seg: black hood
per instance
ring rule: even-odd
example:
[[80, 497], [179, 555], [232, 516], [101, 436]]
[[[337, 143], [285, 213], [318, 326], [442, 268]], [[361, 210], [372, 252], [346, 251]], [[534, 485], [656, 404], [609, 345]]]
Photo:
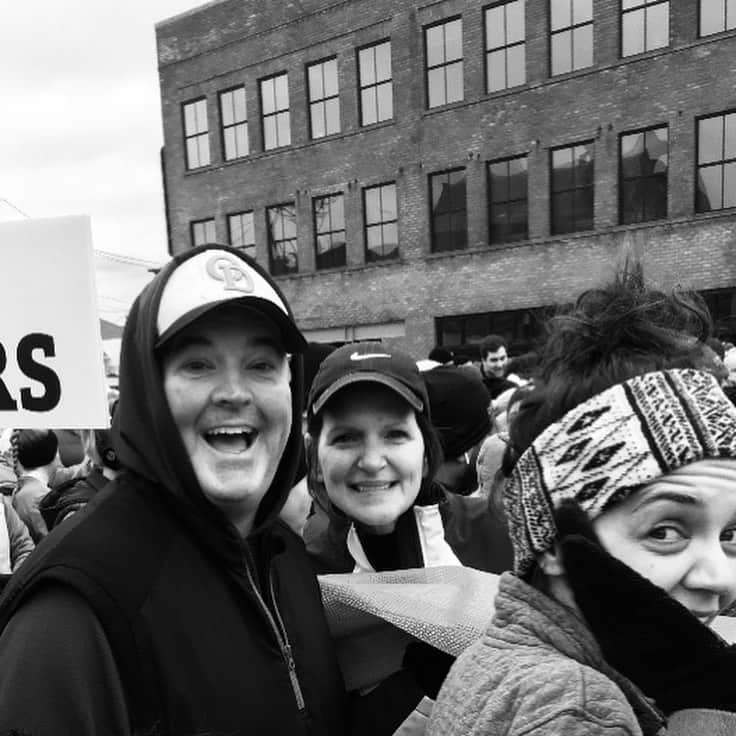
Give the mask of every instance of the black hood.
[[[259, 265], [236, 249], [220, 245], [207, 245], [192, 249], [175, 257], [167, 263], [136, 299], [127, 318], [121, 346], [119, 378], [120, 397], [113, 423], [113, 444], [123, 467], [148, 481], [150, 492], [159, 494], [207, 546], [231, 559], [241, 557], [241, 540], [236, 529], [219, 509], [207, 500], [200, 487], [165, 398], [161, 369], [155, 351], [158, 307], [165, 284], [180, 264], [193, 256], [210, 249], [224, 250], [244, 261], [263, 276], [286, 304], [286, 299], [268, 274]], [[257, 535], [270, 527], [281, 509], [294, 482], [303, 440], [301, 430], [302, 402], [302, 355], [293, 355], [291, 361], [292, 424], [287, 443], [272, 484], [261, 501], [249, 537]]]

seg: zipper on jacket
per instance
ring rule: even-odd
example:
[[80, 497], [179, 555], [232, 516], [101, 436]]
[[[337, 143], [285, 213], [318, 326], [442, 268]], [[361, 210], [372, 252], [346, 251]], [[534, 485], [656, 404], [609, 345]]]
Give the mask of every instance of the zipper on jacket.
[[293, 655], [293, 651], [288, 638], [287, 632], [276, 603], [272, 573], [269, 569], [269, 588], [275, 614], [281, 629], [283, 637], [283, 653], [286, 660], [292, 685], [299, 709], [304, 711], [305, 705], [305, 701], [296, 671], [296, 663]]
[[255, 581], [246, 554], [246, 562], [245, 566], [249, 582], [262, 609], [275, 635], [283, 658], [287, 666], [292, 687], [299, 711], [305, 711], [305, 701], [296, 670], [296, 664], [283, 621], [278, 610], [274, 593], [272, 573], [269, 569], [269, 585], [271, 598], [278, 624], [260, 593]]

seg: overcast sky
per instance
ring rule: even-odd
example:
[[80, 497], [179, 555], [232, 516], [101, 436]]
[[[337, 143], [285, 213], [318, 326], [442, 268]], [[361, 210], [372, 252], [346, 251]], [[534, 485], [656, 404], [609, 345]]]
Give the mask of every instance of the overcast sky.
[[91, 215], [94, 250], [115, 254], [124, 258], [97, 257], [101, 315], [119, 323], [130, 301], [150, 277], [146, 267], [163, 263], [167, 258], [160, 161], [162, 138], [154, 24], [201, 4], [195, 0], [67, 0], [63, 2], [0, 0], [0, 219], [23, 217], [18, 211], [34, 218], [79, 214]]

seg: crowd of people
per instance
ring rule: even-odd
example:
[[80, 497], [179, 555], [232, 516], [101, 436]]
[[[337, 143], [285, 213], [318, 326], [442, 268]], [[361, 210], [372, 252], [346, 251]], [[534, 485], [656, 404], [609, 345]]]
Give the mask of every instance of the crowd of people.
[[[471, 360], [438, 345], [424, 359], [380, 341], [331, 346], [307, 344], [277, 283], [255, 261], [227, 246], [206, 245], [174, 257], [139, 295], [129, 313], [121, 348], [119, 398], [111, 405], [111, 430], [5, 430], [0, 437], [0, 576], [0, 733], [55, 734], [407, 734], [692, 736], [736, 732], [736, 691], [728, 674], [736, 663], [736, 651], [710, 628], [736, 602], [736, 348], [715, 339], [703, 300], [684, 292], [666, 293], [647, 286], [640, 266], [627, 263], [609, 283], [583, 293], [572, 307], [550, 319], [535, 351], [512, 356], [502, 336], [488, 335]], [[320, 594], [319, 574], [353, 575], [460, 565], [501, 577], [486, 632], [456, 659], [418, 639], [394, 654], [395, 666], [369, 686], [347, 692]]]

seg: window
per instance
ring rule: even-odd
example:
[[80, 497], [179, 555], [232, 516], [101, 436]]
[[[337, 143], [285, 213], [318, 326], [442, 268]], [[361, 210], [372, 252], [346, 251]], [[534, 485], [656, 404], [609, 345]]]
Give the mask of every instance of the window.
[[192, 245], [195, 247], [199, 245], [216, 242], [215, 219], [208, 219], [204, 220], [191, 222], [191, 231]]
[[551, 150], [551, 234], [560, 234], [593, 229], [594, 197], [594, 153], [593, 142]]
[[696, 212], [712, 211], [736, 206], [736, 111], [704, 118], [698, 121], [697, 183], [696, 192]]
[[431, 251], [438, 252], [456, 250], [465, 248], [467, 244], [466, 189], [466, 176], [464, 168], [434, 174], [430, 176], [431, 228]]
[[189, 170], [209, 165], [210, 161], [207, 110], [207, 100], [202, 98], [183, 105], [186, 157], [186, 166]]
[[699, 31], [699, 36], [705, 36], [724, 31], [736, 28], [736, 0], [700, 0]]
[[668, 131], [667, 127], [659, 127], [620, 136], [620, 219], [623, 224], [642, 222], [667, 217]]
[[366, 262], [372, 262], [390, 259], [398, 257], [398, 232], [396, 187], [394, 182], [364, 189], [364, 202]]
[[528, 187], [527, 156], [521, 156], [488, 163], [489, 215], [489, 237], [491, 243], [511, 242], [528, 238]]
[[360, 49], [358, 53], [360, 97], [360, 105], [361, 125], [368, 125], [393, 118], [392, 87], [391, 54], [390, 42], [386, 41], [366, 48]]
[[245, 89], [243, 86], [220, 93], [220, 106], [224, 156], [225, 160], [231, 160], [249, 155]]
[[294, 203], [281, 204], [267, 208], [267, 217], [269, 244], [269, 253], [270, 271], [274, 276], [298, 272], [297, 236], [296, 231], [296, 215]]
[[256, 255], [256, 250], [253, 211], [249, 211], [228, 215], [228, 223], [229, 241], [232, 246], [242, 249], [245, 254], [255, 259]]
[[288, 145], [291, 141], [290, 134], [290, 122], [288, 84], [288, 73], [283, 73], [260, 81], [264, 151]]
[[736, 338], [736, 289], [729, 287], [717, 289], [706, 290], [699, 292], [704, 299], [711, 315], [714, 329], [714, 335], [719, 339], [734, 342]]
[[340, 120], [337, 69], [337, 60], [334, 58], [310, 65], [307, 69], [308, 88], [310, 115], [310, 130], [311, 138], [317, 139], [340, 131]]
[[487, 92], [491, 92], [504, 89], [525, 83], [526, 79], [525, 66], [525, 15], [524, 0], [511, 0], [494, 6], [485, 10], [486, 81]]
[[592, 0], [551, 0], [550, 9], [551, 44], [551, 75], [557, 75], [592, 66], [593, 62], [593, 15]]
[[435, 318], [436, 344], [452, 347], [456, 355], [465, 355], [474, 360], [478, 359], [478, 344], [489, 334], [499, 334], [507, 340], [510, 352], [516, 355], [535, 348], [544, 335], [546, 321], [557, 311], [553, 305], [522, 309], [441, 317]]
[[463, 100], [462, 20], [457, 18], [425, 29], [425, 50], [427, 81], [427, 103], [429, 108]]
[[316, 257], [316, 269], [322, 269], [346, 266], [346, 240], [345, 233], [344, 200], [343, 193], [314, 198], [313, 209]]
[[621, 32], [622, 56], [625, 57], [669, 45], [669, 0], [622, 0], [622, 28]]

